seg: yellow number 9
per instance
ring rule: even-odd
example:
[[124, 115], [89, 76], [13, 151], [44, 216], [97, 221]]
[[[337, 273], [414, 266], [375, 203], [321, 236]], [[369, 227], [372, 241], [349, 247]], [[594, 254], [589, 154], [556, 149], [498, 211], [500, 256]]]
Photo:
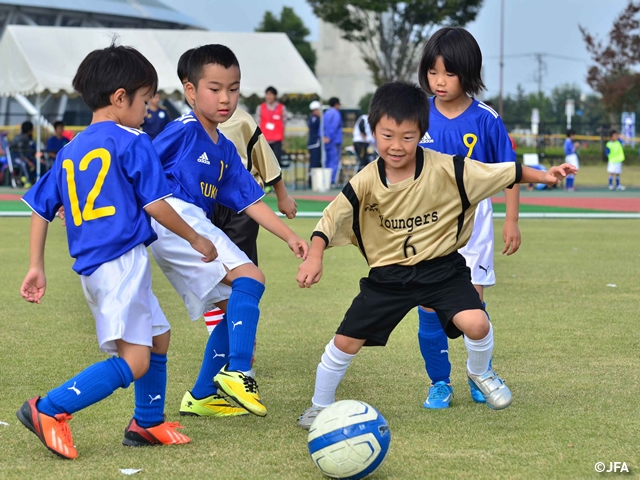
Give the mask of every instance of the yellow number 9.
[[477, 136], [474, 134], [468, 133], [470, 134], [465, 134], [463, 137], [463, 142], [466, 147], [468, 147], [468, 151], [466, 156], [469, 158], [472, 158], [473, 149], [476, 144], [478, 140]]

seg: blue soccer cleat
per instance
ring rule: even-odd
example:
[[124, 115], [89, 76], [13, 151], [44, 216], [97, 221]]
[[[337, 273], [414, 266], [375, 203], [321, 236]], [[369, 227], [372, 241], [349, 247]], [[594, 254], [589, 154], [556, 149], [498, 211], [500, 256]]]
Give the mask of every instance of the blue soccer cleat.
[[443, 381], [438, 381], [430, 387], [428, 396], [423, 404], [424, 408], [431, 409], [444, 409], [449, 407], [454, 395], [452, 386]]
[[[486, 403], [484, 396], [479, 388], [473, 382], [469, 382], [470, 392], [472, 399], [475, 403]], [[492, 364], [493, 358], [491, 358], [489, 365], [489, 370], [492, 370]]]

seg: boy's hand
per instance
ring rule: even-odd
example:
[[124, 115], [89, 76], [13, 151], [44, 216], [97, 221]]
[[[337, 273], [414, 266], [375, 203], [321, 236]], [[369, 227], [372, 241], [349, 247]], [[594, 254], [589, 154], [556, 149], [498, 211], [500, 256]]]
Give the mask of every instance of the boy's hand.
[[39, 304], [42, 297], [44, 296], [46, 288], [46, 279], [44, 270], [31, 268], [27, 273], [21, 287], [20, 292], [22, 296], [27, 302]]
[[546, 172], [542, 182], [550, 186], [556, 185], [562, 181], [567, 175], [571, 174], [575, 174], [579, 171], [575, 166], [565, 163], [563, 165], [557, 166], [552, 167]]
[[297, 204], [291, 196], [287, 195], [286, 197], [281, 200], [278, 200], [277, 205], [280, 212], [285, 215], [289, 219], [294, 219], [297, 213]]
[[63, 206], [58, 210], [57, 215], [61, 220], [62, 224], [62, 226], [66, 226], [66, 223], [64, 206]]
[[287, 242], [289, 248], [293, 251], [297, 258], [301, 258], [306, 261], [309, 248], [308, 243], [296, 235], [292, 236]]
[[191, 244], [192, 248], [193, 248], [204, 256], [202, 259], [203, 262], [208, 263], [216, 259], [218, 255], [217, 251], [215, 247], [211, 241], [207, 238], [203, 237], [202, 235], [198, 235], [195, 240]]
[[513, 221], [505, 221], [503, 228], [503, 239], [505, 243], [505, 246], [501, 254], [511, 255], [517, 252], [521, 244], [521, 234], [517, 222]]
[[300, 288], [309, 288], [320, 281], [322, 274], [322, 262], [319, 258], [311, 257], [305, 260], [299, 267], [296, 279]]

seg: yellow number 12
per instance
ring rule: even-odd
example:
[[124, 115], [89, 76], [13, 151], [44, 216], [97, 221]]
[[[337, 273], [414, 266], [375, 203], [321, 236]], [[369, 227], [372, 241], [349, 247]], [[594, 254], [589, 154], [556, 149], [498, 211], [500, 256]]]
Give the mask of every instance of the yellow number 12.
[[100, 193], [104, 183], [105, 178], [109, 170], [111, 161], [110, 153], [105, 148], [99, 148], [91, 151], [84, 156], [81, 161], [79, 167], [80, 171], [86, 171], [91, 161], [95, 159], [101, 159], [101, 168], [99, 172], [94, 185], [87, 197], [86, 203], [81, 214], [75, 179], [75, 171], [73, 162], [69, 159], [64, 160], [62, 166], [66, 172], [69, 197], [74, 225], [80, 226], [83, 220], [88, 221], [100, 218], [114, 215], [116, 212], [115, 206], [107, 206], [94, 209], [95, 202]]

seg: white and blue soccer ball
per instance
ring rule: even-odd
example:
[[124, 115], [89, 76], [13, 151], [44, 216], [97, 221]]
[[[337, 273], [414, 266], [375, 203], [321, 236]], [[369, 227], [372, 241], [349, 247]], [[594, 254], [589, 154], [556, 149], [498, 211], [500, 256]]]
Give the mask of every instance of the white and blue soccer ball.
[[374, 472], [382, 463], [388, 451], [391, 437], [388, 424], [382, 415], [373, 407], [365, 402], [353, 400], [342, 400], [334, 403], [320, 412], [310, 427], [308, 438], [308, 446], [311, 457], [318, 468], [328, 477], [342, 479], [355, 480], [363, 478]]

